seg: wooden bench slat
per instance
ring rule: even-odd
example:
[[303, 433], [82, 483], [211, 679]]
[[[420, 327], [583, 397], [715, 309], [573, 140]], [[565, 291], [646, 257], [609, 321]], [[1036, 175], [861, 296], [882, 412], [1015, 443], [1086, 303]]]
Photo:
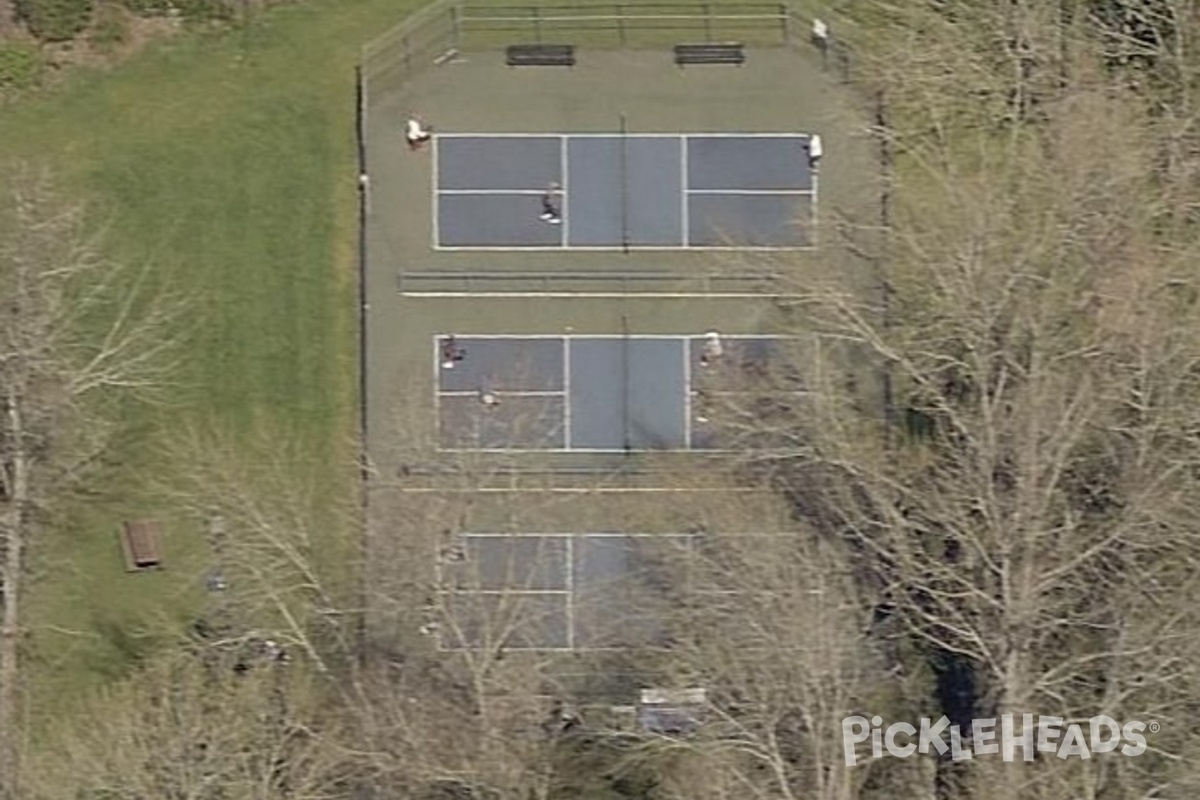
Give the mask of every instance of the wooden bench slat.
[[510, 66], [573, 66], [575, 62], [574, 45], [548, 44], [520, 44], [506, 47], [506, 63]]
[[674, 46], [675, 61], [677, 65], [692, 64], [741, 64], [745, 62], [744, 45], [740, 43], [698, 43], [694, 44], [679, 44]]

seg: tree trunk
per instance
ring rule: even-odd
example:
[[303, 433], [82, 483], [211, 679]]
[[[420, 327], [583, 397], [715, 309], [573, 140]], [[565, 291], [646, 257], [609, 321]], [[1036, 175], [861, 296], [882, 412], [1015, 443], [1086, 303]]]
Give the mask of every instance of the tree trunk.
[[0, 670], [0, 799], [17, 798], [17, 715], [16, 711], [18, 664], [20, 641], [19, 606], [24, 538], [25, 509], [29, 499], [28, 466], [24, 450], [24, 430], [19, 392], [10, 386], [5, 401], [7, 406], [6, 433], [12, 449], [3, 466], [9, 473], [9, 507], [3, 516], [3, 556], [0, 560]]
[[15, 34], [16, 28], [16, 24], [14, 0], [0, 0], [0, 41], [9, 38]]

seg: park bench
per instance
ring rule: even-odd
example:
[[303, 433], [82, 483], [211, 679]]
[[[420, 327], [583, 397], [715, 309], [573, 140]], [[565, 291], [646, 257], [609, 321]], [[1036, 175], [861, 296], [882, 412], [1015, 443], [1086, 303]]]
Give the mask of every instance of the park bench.
[[506, 63], [510, 66], [575, 66], [574, 46], [558, 44], [521, 44], [508, 46], [506, 52]]
[[691, 64], [728, 64], [741, 65], [746, 61], [742, 43], [701, 43], [699, 44], [679, 44], [674, 47], [675, 63], [680, 66]]
[[157, 522], [149, 520], [125, 521], [120, 528], [120, 540], [127, 571], [133, 572], [161, 566], [162, 559], [160, 547], [161, 529]]

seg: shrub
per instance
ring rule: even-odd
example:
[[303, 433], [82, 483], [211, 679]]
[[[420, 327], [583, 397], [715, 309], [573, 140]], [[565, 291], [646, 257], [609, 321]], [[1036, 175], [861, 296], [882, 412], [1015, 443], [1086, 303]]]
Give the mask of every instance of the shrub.
[[209, 20], [227, 20], [233, 17], [235, 12], [235, 0], [122, 0], [123, 4], [132, 11], [140, 15], [160, 15], [175, 10], [185, 19], [198, 21]]
[[93, 10], [93, 0], [17, 0], [16, 7], [18, 17], [24, 21], [33, 35], [44, 41], [65, 41], [71, 39], [89, 24]]
[[123, 4], [131, 11], [137, 14], [146, 16], [163, 14], [170, 10], [172, 3], [168, 0], [122, 0]]
[[0, 42], [0, 89], [23, 89], [35, 86], [40, 80], [43, 64], [41, 54], [36, 45], [16, 42]]
[[231, 20], [235, 14], [235, 4], [230, 0], [175, 0], [175, 5], [186, 19], [199, 21], [214, 20]]
[[99, 11], [89, 37], [92, 44], [102, 51], [110, 52], [127, 39], [129, 34], [128, 25], [124, 14], [118, 6], [104, 6]]

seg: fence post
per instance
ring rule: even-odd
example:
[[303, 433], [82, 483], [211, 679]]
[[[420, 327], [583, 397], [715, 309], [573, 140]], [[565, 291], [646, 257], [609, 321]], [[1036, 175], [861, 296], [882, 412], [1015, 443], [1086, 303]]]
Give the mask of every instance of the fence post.
[[412, 73], [411, 58], [411, 52], [409, 36], [406, 34], [402, 39], [402, 46], [404, 54], [404, 62], [406, 75], [406, 79], [410, 77]]
[[625, 48], [627, 44], [625, 26], [625, 16], [626, 6], [622, 4], [615, 5], [618, 28], [619, 46]]
[[542, 23], [540, 9], [538, 6], [532, 6], [531, 9], [533, 13], [535, 36], [535, 43], [542, 44]]
[[454, 50], [461, 50], [460, 21], [460, 7], [456, 4], [450, 5], [451, 24], [452, 46]]
[[706, 42], [710, 43], [713, 41], [712, 26], [712, 7], [710, 3], [705, 3], [703, 7], [704, 8], [703, 17], [704, 15], [706, 38]]
[[790, 9], [787, 5], [781, 3], [778, 7], [778, 12], [780, 16], [781, 28], [781, 32], [783, 39], [784, 46], [792, 46], [792, 37], [790, 21], [791, 20]]

